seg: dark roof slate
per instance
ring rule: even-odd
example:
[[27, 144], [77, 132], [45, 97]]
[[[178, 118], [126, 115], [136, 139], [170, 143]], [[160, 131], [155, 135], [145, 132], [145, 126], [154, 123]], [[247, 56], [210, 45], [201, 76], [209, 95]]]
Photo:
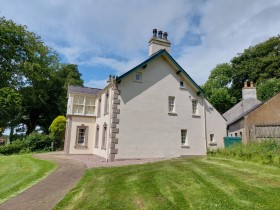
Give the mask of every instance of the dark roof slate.
[[238, 121], [236, 120], [240, 119], [253, 110], [263, 103], [257, 99], [253, 98], [248, 98], [250, 99], [245, 99], [241, 101], [229, 110], [222, 115], [227, 121], [227, 123], [228, 125], [232, 123]]
[[103, 89], [93, 88], [88, 87], [74, 86], [68, 86], [68, 92], [82, 93], [87, 94], [94, 94], [94, 95], [100, 92]]

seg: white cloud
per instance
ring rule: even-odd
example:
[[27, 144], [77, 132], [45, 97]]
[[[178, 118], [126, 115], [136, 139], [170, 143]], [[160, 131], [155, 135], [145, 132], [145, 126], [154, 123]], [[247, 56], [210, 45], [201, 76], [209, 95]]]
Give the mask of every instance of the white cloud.
[[[172, 1], [168, 0], [144, 0], [140, 1], [136, 0], [101, 1], [97, 0], [78, 1], [74, 0], [25, 0], [27, 1], [17, 0], [10, 1], [0, 0], [0, 15], [12, 19], [16, 22], [26, 25], [33, 31], [41, 35], [44, 41], [60, 53], [68, 62], [95, 67], [107, 67], [115, 70], [118, 75], [137, 65], [148, 57], [148, 43], [153, 28], [161, 29], [168, 32], [172, 45], [171, 51], [176, 60], [185, 68], [198, 84], [204, 83], [209, 75], [211, 69], [218, 63], [229, 62], [231, 58], [250, 46], [258, 43], [278, 34], [280, 26], [280, 0], [265, 1], [261, 0], [197, 0], [193, 1], [185, 0]], [[190, 33], [200, 35], [201, 42], [196, 45], [190, 45], [190, 41], [194, 38], [189, 36]], [[193, 20], [198, 21], [195, 25]]]
[[86, 87], [100, 88], [100, 89], [104, 88], [107, 84], [107, 80], [89, 80], [88, 82], [84, 84]]

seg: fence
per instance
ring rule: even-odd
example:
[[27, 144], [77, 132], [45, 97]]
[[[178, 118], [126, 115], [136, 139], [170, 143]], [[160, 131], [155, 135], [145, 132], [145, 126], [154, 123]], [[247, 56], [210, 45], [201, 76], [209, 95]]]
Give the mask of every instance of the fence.
[[251, 125], [247, 125], [246, 130], [247, 139], [252, 140], [264, 140], [274, 138], [278, 138], [280, 141], [280, 123], [273, 123], [269, 124], [261, 124]]

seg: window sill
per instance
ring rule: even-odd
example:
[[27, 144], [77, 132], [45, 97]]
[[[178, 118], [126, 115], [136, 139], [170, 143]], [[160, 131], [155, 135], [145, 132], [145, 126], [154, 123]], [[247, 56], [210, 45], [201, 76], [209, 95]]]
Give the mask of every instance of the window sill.
[[181, 148], [190, 148], [190, 146], [188, 145], [181, 145]]
[[168, 112], [168, 115], [173, 116], [177, 116], [177, 113], [173, 112]]
[[195, 118], [200, 118], [201, 116], [197, 114], [192, 114], [192, 117]]
[[217, 142], [210, 142], [209, 145], [212, 146], [217, 146]]
[[142, 81], [134, 80], [133, 81], [133, 82], [140, 83], [142, 83]]
[[106, 148], [105, 147], [101, 147], [102, 150], [106, 150]]
[[84, 145], [75, 145], [74, 148], [77, 149], [88, 149], [88, 146]]
[[186, 90], [186, 87], [178, 87], [182, 90]]

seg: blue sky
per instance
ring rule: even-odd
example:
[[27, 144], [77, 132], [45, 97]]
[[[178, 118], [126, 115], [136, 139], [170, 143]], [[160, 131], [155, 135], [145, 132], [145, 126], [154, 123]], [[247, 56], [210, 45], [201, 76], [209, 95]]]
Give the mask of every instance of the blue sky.
[[58, 52], [63, 62], [68, 63], [74, 63], [78, 65], [86, 86], [103, 88], [106, 83], [109, 74], [119, 75], [127, 71], [148, 58], [148, 42], [152, 35], [152, 29], [156, 28], [168, 32], [168, 38], [172, 43], [171, 54], [198, 84], [203, 84], [216, 64], [227, 62], [238, 53], [249, 47], [279, 34], [280, 24], [280, 0], [152, 0], [78, 0], [0, 0], [0, 15], [13, 20], [17, 23], [28, 26], [28, 29], [40, 35], [46, 44]]

